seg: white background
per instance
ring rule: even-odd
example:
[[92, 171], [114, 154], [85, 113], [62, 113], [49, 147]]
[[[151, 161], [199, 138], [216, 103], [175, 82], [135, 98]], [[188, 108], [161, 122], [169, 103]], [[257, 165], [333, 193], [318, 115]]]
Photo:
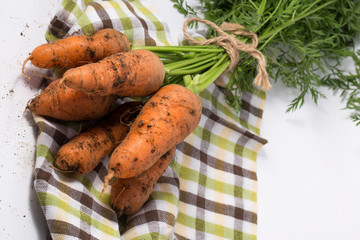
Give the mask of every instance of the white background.
[[[258, 240], [310, 240], [315, 239], [338, 240], [360, 240], [360, 126], [356, 127], [349, 117], [349, 112], [341, 109], [345, 106], [339, 97], [324, 89], [327, 99], [321, 99], [317, 106], [308, 98], [304, 107], [293, 113], [285, 113], [287, 106], [299, 93], [295, 90], [286, 88], [279, 81], [268, 93], [260, 135], [270, 141], [260, 151], [258, 157]], [[21, 64], [34, 47], [45, 42], [44, 33], [61, 0], [3, 1], [0, 16], [2, 33], [0, 37], [0, 69], [1, 75], [0, 98], [0, 120], [1, 128], [0, 141], [1, 145], [0, 160], [0, 239], [46, 239], [47, 231], [45, 220], [33, 188], [33, 174], [35, 150], [36, 128], [25, 110], [27, 101], [36, 93], [36, 79], [29, 83], [21, 74]], [[167, 20], [175, 41], [182, 28], [183, 18], [172, 6], [169, 0], [157, 0], [156, 4], [162, 17]]]

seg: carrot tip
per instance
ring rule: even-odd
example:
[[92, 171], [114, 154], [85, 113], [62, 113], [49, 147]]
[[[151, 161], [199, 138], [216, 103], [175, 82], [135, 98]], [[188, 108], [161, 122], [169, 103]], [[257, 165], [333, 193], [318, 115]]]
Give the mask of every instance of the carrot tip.
[[108, 186], [110, 180], [114, 177], [114, 173], [113, 171], [109, 171], [107, 175], [105, 176], [104, 180], [104, 184], [100, 197], [103, 197], [103, 195]]
[[69, 171], [63, 170], [58, 168], [53, 165], [49, 165], [50, 167], [59, 172], [64, 173], [74, 173], [74, 171]]
[[[31, 61], [31, 57], [33, 56], [28, 56], [30, 57], [26, 58], [22, 66], [22, 75], [28, 79], [30, 82], [31, 78], [31, 77], [25, 73], [25, 68], [26, 64], [30, 59]], [[37, 74], [33, 72], [34, 75], [37, 76], [45, 78], [53, 81], [57, 80], [57, 78], [49, 77], [51, 76], [46, 76], [41, 74]]]
[[27, 57], [29, 58], [26, 58], [23, 64], [22, 68], [22, 72], [23, 76], [27, 78], [29, 80], [30, 80], [30, 76], [28, 76], [25, 72], [25, 66], [27, 62], [31, 59], [31, 56]]

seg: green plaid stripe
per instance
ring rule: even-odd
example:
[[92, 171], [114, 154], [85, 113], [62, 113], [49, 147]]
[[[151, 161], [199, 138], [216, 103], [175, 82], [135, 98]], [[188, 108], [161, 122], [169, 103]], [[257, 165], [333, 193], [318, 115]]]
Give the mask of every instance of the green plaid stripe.
[[141, 2], [142, 1], [131, 1], [132, 4], [139, 9], [148, 20], [155, 26], [156, 30], [156, 36], [158, 41], [162, 43], [162, 45], [170, 45], [170, 44], [167, 39], [167, 37], [165, 33], [165, 29], [164, 26], [152, 12], [145, 7], [144, 6]]
[[[203, 105], [203, 112], [201, 120], [195, 131], [184, 141], [178, 145], [174, 159], [156, 185], [150, 198], [142, 208], [134, 215], [117, 218], [115, 213], [109, 205], [109, 188], [102, 199], [99, 194], [103, 186], [103, 179], [107, 172], [108, 156], [93, 171], [83, 177], [59, 173], [50, 167], [58, 148], [80, 131], [85, 123], [66, 123], [33, 116], [39, 128], [39, 133], [36, 152], [35, 187], [53, 239], [62, 239], [68, 237], [83, 239], [121, 239], [256, 239], [257, 215], [257, 185], [256, 166], [257, 152], [267, 141], [259, 136], [264, 103], [266, 98], [265, 93], [261, 91], [243, 94], [244, 107], [240, 113], [236, 113], [226, 103], [224, 92], [213, 84], [199, 95]], [[63, 0], [61, 8], [50, 23], [46, 38], [50, 41], [76, 34], [92, 34], [96, 31], [105, 27], [115, 28], [124, 32], [133, 45], [169, 45], [169, 30], [165, 22], [150, 10], [151, 1], [121, 1]]]
[[90, 225], [111, 236], [118, 237], [120, 237], [119, 233], [117, 229], [114, 229], [103, 223], [93, 218], [81, 211], [80, 212], [78, 208], [72, 206], [68, 203], [64, 201], [60, 198], [56, 196], [49, 193], [39, 192], [38, 197], [42, 206], [46, 205], [48, 207], [54, 206], [57, 209], [55, 210], [60, 209], [67, 213], [79, 218], [81, 220], [89, 225]]
[[209, 130], [198, 126], [193, 133], [204, 140], [209, 142], [225, 150], [231, 151], [233, 150], [235, 154], [245, 157], [254, 161], [256, 160], [256, 158], [257, 152], [253, 150], [240, 145], [223, 137], [219, 135], [215, 134]]
[[132, 24], [131, 20], [127, 17], [123, 17], [127, 15], [125, 13], [122, 9], [122, 7], [119, 2], [115, 1], [109, 1], [109, 2], [113, 7], [115, 11], [117, 14], [118, 18], [121, 22], [121, 24], [123, 27], [123, 31], [126, 36], [130, 39], [134, 39], [134, 33]]

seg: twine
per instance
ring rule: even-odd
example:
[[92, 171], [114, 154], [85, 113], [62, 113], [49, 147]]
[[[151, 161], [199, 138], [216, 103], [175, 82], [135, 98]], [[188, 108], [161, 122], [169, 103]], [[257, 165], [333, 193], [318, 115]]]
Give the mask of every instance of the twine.
[[[239, 24], [231, 23], [224, 22], [220, 27], [214, 23], [208, 20], [199, 18], [190, 18], [185, 21], [183, 28], [183, 32], [186, 38], [191, 42], [197, 45], [209, 45], [214, 44], [219, 46], [225, 49], [230, 58], [230, 64], [226, 71], [231, 71], [235, 69], [240, 60], [239, 51], [246, 52], [256, 59], [258, 63], [257, 68], [257, 74], [254, 80], [254, 84], [259, 87], [263, 90], [267, 91], [272, 87], [269, 81], [269, 77], [266, 68], [266, 60], [263, 54], [259, 51], [256, 48], [258, 44], [258, 39], [256, 34], [248, 30], [245, 30], [243, 26]], [[188, 34], [187, 29], [188, 24], [193, 21], [200, 22], [205, 24], [211, 27], [216, 30], [219, 34], [219, 36], [203, 41], [200, 41], [193, 38]], [[251, 38], [252, 42], [248, 44], [243, 42], [238, 39], [235, 35], [241, 35], [246, 36]], [[230, 34], [226, 33], [225, 31], [232, 33]]]

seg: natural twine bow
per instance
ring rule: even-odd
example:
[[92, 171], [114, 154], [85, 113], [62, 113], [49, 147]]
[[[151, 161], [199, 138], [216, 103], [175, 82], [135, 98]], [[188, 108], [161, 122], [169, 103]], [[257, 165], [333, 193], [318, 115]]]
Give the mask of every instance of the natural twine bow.
[[[254, 84], [259, 87], [263, 90], [268, 90], [272, 87], [269, 81], [269, 77], [266, 68], [266, 60], [263, 54], [259, 51], [256, 48], [258, 44], [258, 39], [256, 34], [248, 30], [244, 30], [242, 25], [238, 24], [230, 23], [225, 22], [219, 27], [214, 23], [208, 20], [203, 19], [199, 18], [190, 18], [185, 21], [183, 28], [183, 32], [186, 38], [191, 42], [197, 45], [208, 45], [213, 44], [218, 45], [225, 49], [230, 58], [231, 62], [227, 70], [228, 71], [232, 71], [237, 65], [240, 59], [239, 55], [239, 51], [246, 52], [248, 53], [258, 61], [257, 70], [258, 72], [254, 80]], [[221, 35], [204, 41], [199, 41], [191, 37], [187, 32], [187, 27], [189, 23], [195, 21], [200, 22], [208, 25], [217, 31]], [[247, 44], [237, 39], [235, 35], [241, 35], [249, 37], [253, 40], [251, 44]], [[224, 31], [232, 33], [233, 34], [229, 34]]]

